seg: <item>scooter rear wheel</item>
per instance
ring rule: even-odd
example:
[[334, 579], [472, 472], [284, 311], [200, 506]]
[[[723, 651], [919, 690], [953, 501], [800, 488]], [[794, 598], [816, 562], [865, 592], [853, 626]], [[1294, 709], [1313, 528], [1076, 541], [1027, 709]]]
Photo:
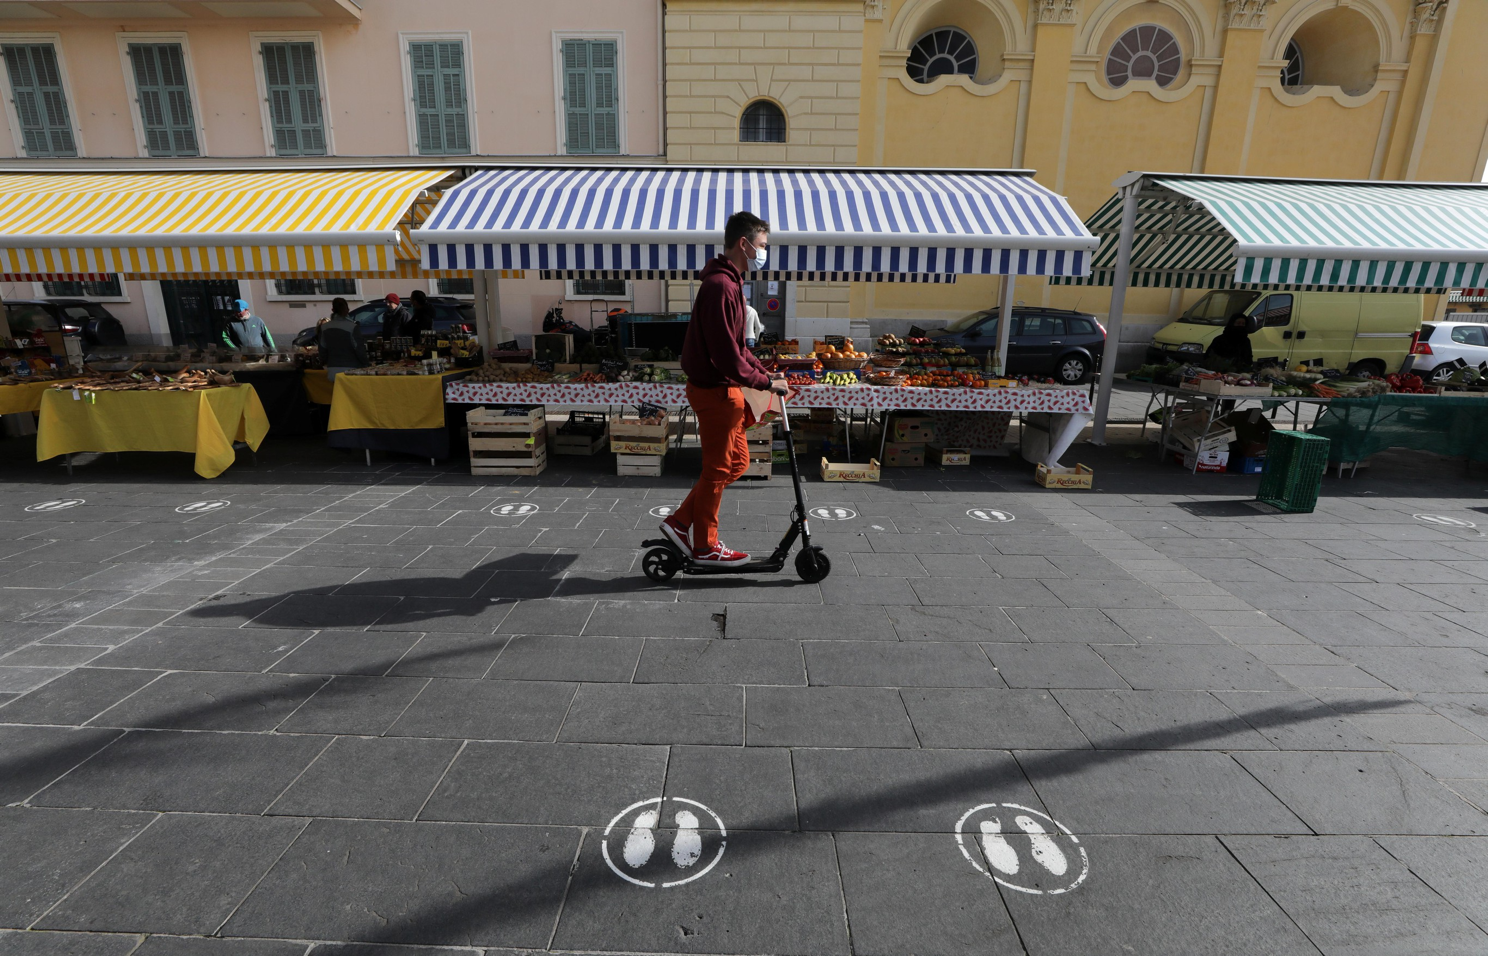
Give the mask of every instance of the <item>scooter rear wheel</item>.
[[665, 583], [675, 576], [681, 568], [681, 562], [675, 553], [665, 547], [657, 547], [650, 550], [643, 556], [642, 567], [644, 574], [652, 581], [658, 583]]
[[820, 547], [813, 547], [798, 552], [795, 562], [796, 571], [802, 580], [808, 583], [816, 583], [828, 577], [831, 571], [831, 561]]

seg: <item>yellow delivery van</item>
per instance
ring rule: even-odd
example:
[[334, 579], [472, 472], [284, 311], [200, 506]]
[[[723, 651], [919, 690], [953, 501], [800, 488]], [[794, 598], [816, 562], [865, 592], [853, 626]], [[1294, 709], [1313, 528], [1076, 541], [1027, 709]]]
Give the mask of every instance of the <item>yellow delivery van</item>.
[[1147, 352], [1147, 363], [1198, 362], [1230, 317], [1240, 312], [1250, 318], [1252, 356], [1258, 361], [1270, 357], [1282, 358], [1289, 365], [1300, 363], [1383, 375], [1400, 371], [1423, 320], [1424, 296], [1417, 294], [1314, 292], [1264, 292], [1237, 290], [1211, 290], [1178, 319], [1158, 332]]

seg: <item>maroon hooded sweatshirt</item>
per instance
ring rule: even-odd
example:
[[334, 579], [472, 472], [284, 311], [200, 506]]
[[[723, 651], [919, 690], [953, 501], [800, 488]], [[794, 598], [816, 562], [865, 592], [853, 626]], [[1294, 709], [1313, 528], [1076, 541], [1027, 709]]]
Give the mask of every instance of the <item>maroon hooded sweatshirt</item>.
[[681, 364], [690, 384], [704, 388], [732, 386], [764, 390], [769, 388], [770, 376], [766, 369], [744, 346], [746, 316], [741, 274], [725, 256], [720, 255], [709, 262], [701, 272], [701, 284], [694, 303], [681, 357]]

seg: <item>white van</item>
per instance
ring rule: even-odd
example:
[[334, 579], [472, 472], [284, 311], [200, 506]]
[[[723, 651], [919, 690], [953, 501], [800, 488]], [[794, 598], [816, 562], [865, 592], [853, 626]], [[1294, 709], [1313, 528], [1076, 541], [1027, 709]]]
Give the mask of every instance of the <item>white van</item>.
[[1198, 361], [1231, 317], [1240, 312], [1251, 318], [1251, 347], [1255, 360], [1272, 357], [1284, 359], [1288, 365], [1300, 363], [1383, 375], [1401, 370], [1423, 321], [1424, 295], [1414, 294], [1310, 292], [1264, 292], [1241, 290], [1215, 290], [1205, 295], [1178, 320], [1159, 330], [1147, 352], [1148, 364]]

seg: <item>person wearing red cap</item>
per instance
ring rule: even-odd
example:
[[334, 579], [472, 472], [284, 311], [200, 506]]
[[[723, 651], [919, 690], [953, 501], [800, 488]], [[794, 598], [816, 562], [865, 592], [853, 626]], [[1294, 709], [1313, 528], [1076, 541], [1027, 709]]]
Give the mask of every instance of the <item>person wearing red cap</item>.
[[400, 297], [395, 293], [388, 293], [385, 298], [385, 311], [382, 318], [381, 334], [384, 340], [401, 335], [404, 327], [411, 317], [409, 311], [401, 305]]

